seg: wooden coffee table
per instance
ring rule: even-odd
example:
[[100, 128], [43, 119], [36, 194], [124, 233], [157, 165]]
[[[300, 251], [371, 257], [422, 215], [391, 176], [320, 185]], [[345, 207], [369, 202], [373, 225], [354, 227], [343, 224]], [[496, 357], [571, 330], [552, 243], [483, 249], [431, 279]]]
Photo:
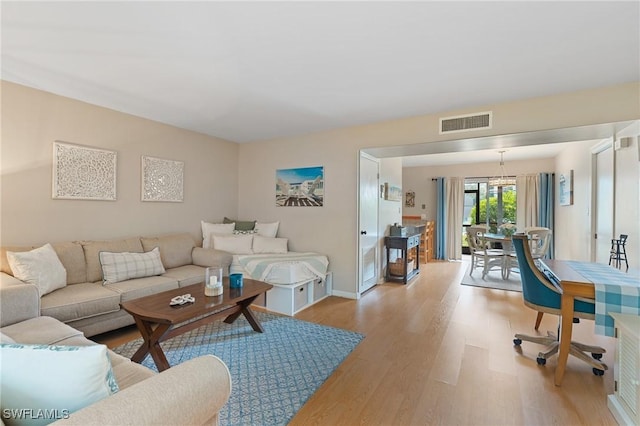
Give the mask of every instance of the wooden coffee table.
[[[171, 338], [212, 322], [218, 318], [225, 317], [224, 322], [231, 325], [242, 313], [256, 332], [263, 332], [264, 330], [250, 308], [251, 303], [261, 294], [271, 289], [272, 285], [259, 281], [245, 278], [243, 288], [229, 288], [229, 278], [224, 276], [223, 283], [224, 290], [222, 295], [210, 297], [204, 295], [204, 284], [192, 285], [139, 298], [121, 303], [121, 307], [133, 316], [144, 341], [142, 345], [131, 358], [134, 362], [140, 363], [150, 353], [159, 371], [167, 370], [170, 366], [159, 343]], [[188, 293], [195, 297], [195, 302], [179, 306], [170, 306], [171, 298]]]

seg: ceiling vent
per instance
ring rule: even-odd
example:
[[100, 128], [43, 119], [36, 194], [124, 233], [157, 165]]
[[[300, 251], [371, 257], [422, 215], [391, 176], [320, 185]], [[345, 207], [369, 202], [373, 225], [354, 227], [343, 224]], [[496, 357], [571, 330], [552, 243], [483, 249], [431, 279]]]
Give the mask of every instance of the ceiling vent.
[[440, 134], [444, 134], [482, 129], [492, 129], [492, 112], [483, 112], [479, 113], [450, 117], [440, 118]]

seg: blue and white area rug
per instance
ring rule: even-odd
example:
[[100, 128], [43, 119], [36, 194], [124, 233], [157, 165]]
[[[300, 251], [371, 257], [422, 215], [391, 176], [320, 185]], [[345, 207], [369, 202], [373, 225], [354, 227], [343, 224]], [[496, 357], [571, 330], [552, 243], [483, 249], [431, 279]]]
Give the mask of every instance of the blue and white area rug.
[[511, 272], [508, 279], [503, 279], [500, 270], [490, 270], [483, 280], [482, 275], [482, 268], [476, 268], [472, 276], [469, 275], [471, 262], [465, 262], [467, 265], [464, 275], [461, 281], [462, 285], [488, 288], [511, 291], [522, 292], [522, 282], [519, 273], [515, 272]]
[[[217, 321], [166, 341], [161, 344], [170, 365], [174, 366], [190, 359], [207, 354], [216, 355], [226, 363], [232, 375], [232, 392], [229, 401], [220, 413], [220, 425], [286, 425], [296, 413], [364, 337], [362, 334], [298, 320], [288, 317], [258, 311], [254, 311], [266, 332], [260, 334], [254, 331], [242, 315], [232, 324]], [[143, 342], [141, 338], [113, 349], [117, 353], [130, 358]], [[147, 356], [142, 364], [156, 371], [156, 367], [151, 357]]]

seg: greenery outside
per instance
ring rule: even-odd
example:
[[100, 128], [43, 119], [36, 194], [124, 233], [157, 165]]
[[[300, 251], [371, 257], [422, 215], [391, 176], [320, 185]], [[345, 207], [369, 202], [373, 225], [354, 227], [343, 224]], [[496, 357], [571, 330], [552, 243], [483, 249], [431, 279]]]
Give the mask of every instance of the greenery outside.
[[[479, 223], [483, 224], [487, 224], [487, 210], [489, 216], [490, 232], [496, 232], [498, 224], [498, 201], [497, 196], [492, 196], [487, 200], [486, 198], [480, 200], [480, 212]], [[516, 223], [516, 190], [507, 190], [503, 191], [502, 199], [503, 223], [507, 222]], [[473, 207], [469, 215], [472, 225], [475, 224], [476, 207]]]

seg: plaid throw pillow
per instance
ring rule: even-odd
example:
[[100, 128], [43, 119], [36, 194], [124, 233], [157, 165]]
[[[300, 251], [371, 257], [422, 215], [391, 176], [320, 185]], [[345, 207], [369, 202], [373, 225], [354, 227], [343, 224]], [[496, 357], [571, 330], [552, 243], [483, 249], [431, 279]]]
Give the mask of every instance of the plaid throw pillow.
[[160, 257], [160, 249], [157, 247], [150, 251], [145, 253], [138, 253], [122, 252], [118, 253], [108, 252], [100, 252], [99, 254], [103, 275], [103, 284], [111, 284], [130, 279], [165, 274], [165, 270]]

